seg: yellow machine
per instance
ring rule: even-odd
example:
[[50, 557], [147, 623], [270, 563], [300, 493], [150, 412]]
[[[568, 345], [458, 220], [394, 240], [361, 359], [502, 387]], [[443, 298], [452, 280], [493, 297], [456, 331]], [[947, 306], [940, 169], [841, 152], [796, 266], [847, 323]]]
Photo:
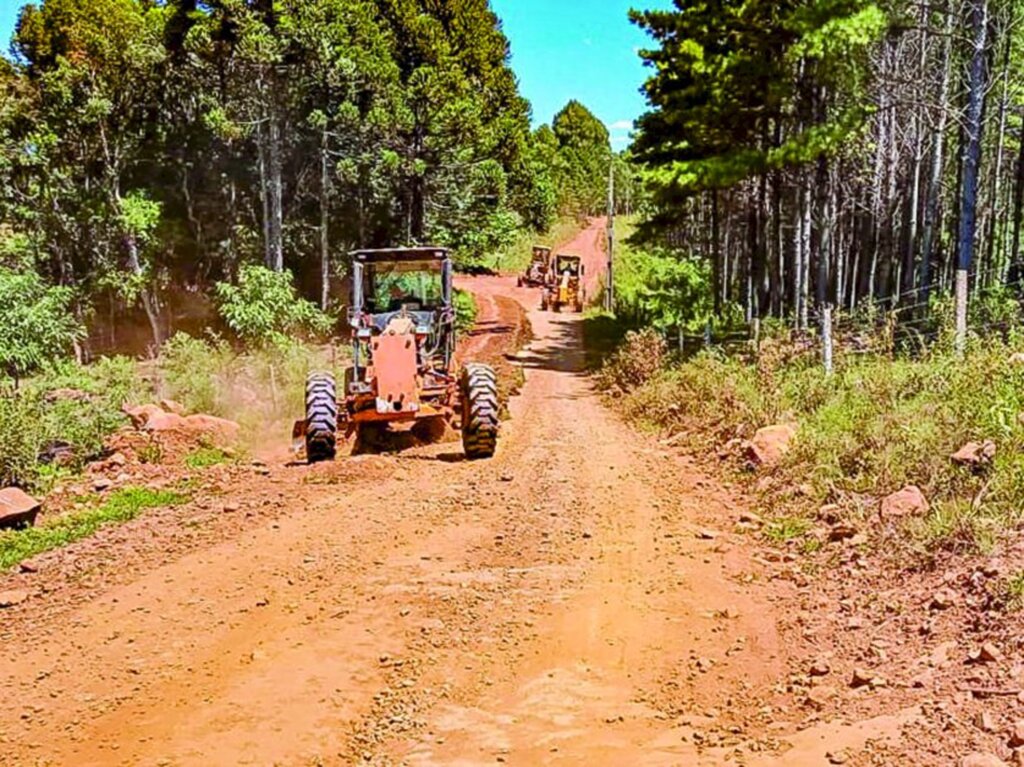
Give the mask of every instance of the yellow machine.
[[565, 307], [570, 307], [577, 312], [582, 312], [585, 301], [585, 291], [583, 285], [583, 278], [585, 274], [585, 268], [579, 256], [561, 254], [556, 257], [552, 276], [542, 294], [541, 309], [559, 312]]

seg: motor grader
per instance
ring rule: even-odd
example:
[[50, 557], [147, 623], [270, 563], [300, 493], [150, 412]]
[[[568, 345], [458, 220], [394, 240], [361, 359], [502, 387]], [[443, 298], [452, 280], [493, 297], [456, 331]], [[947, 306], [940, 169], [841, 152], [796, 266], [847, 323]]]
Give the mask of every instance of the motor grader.
[[541, 309], [559, 312], [565, 307], [571, 307], [576, 312], [582, 312], [586, 298], [583, 283], [585, 268], [579, 256], [562, 254], [555, 259], [553, 274], [542, 292]]
[[436, 441], [451, 426], [461, 429], [464, 450], [469, 459], [489, 458], [494, 454], [499, 430], [499, 407], [495, 371], [485, 364], [469, 363], [454, 373], [455, 313], [452, 297], [453, 267], [448, 250], [430, 247], [357, 251], [351, 254], [352, 295], [347, 317], [352, 343], [352, 365], [346, 369], [339, 397], [334, 376], [320, 372], [308, 376], [305, 419], [297, 423], [293, 434], [311, 464], [335, 459], [339, 434], [346, 439], [355, 436], [357, 444], [375, 442], [382, 432], [403, 429], [422, 441]]
[[548, 281], [551, 269], [551, 261], [552, 249], [544, 246], [533, 246], [531, 262], [525, 273], [517, 279], [517, 287], [543, 287]]

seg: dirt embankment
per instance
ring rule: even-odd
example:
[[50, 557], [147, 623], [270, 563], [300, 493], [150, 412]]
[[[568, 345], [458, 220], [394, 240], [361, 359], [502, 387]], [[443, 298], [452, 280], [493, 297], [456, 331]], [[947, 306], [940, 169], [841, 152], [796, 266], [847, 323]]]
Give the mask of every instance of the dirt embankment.
[[[467, 765], [818, 765], [836, 763], [912, 764], [883, 750], [922, 720], [920, 702], [873, 681], [851, 688], [841, 659], [828, 655], [843, 630], [869, 638], [884, 625], [826, 625], [814, 617], [847, 609], [813, 586], [793, 558], [760, 556], [749, 530], [758, 524], [741, 499], [670, 446], [630, 430], [603, 406], [584, 371], [578, 316], [539, 313], [537, 291], [515, 289], [514, 278], [467, 279], [481, 306], [481, 326], [462, 354], [507, 365], [529, 318], [534, 339], [516, 359], [523, 380], [494, 461], [468, 464], [450, 443], [312, 467], [289, 465], [283, 452], [254, 465], [216, 467], [191, 473], [191, 504], [141, 518], [38, 560], [37, 571], [0, 578], [0, 588], [28, 589], [30, 599], [0, 614], [0, 765]], [[572, 246], [593, 265], [601, 264], [599, 221]]]

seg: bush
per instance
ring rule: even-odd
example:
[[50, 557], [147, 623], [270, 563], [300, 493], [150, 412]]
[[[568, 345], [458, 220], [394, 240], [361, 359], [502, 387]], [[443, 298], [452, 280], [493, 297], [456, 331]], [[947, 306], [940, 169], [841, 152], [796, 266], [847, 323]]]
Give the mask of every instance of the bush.
[[0, 484], [13, 484], [38, 489], [52, 473], [38, 463], [39, 456], [51, 446], [64, 444], [71, 445], [73, 459], [65, 459], [67, 469], [76, 470], [102, 452], [105, 438], [128, 422], [122, 407], [127, 403], [140, 401], [150, 395], [149, 387], [143, 382], [133, 361], [124, 357], [102, 358], [90, 367], [67, 362], [28, 382], [18, 391], [0, 391]]
[[454, 292], [454, 304], [456, 315], [455, 326], [456, 324], [456, 331], [460, 336], [468, 333], [475, 327], [478, 314], [478, 308], [473, 294], [467, 291], [456, 289]]
[[22, 378], [47, 364], [68, 354], [73, 344], [84, 336], [84, 327], [72, 311], [73, 293], [70, 288], [47, 286], [36, 272], [28, 270], [17, 272], [0, 268], [0, 370], [14, 380], [16, 385]]
[[161, 374], [161, 394], [178, 402], [191, 412], [223, 416], [228, 415], [221, 395], [225, 380], [230, 378], [235, 355], [226, 342], [214, 335], [205, 340], [179, 332], [166, 342], [161, 350], [158, 362], [158, 368]]
[[257, 346], [283, 343], [300, 335], [322, 336], [328, 333], [334, 324], [332, 318], [318, 309], [314, 304], [298, 296], [290, 272], [276, 272], [265, 267], [251, 264], [241, 267], [236, 285], [220, 282], [215, 287], [218, 309], [227, 325], [242, 341]]
[[655, 330], [649, 328], [638, 331], [631, 331], [626, 334], [625, 341], [611, 356], [599, 372], [598, 379], [602, 388], [628, 393], [642, 386], [656, 376], [664, 366], [668, 352], [668, 347], [664, 338]]

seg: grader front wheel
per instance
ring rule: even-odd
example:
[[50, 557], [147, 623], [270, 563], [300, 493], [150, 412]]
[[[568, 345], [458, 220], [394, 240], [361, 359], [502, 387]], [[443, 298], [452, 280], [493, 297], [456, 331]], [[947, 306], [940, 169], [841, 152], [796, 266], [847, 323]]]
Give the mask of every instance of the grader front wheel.
[[325, 373], [316, 373], [308, 377], [306, 389], [306, 421], [305, 442], [307, 459], [310, 464], [332, 460], [336, 457], [337, 427], [337, 401], [335, 380], [332, 375]]
[[488, 365], [476, 364], [469, 364], [463, 369], [461, 378], [462, 408], [462, 436], [464, 449], [468, 459], [473, 460], [493, 457], [496, 449], [499, 427], [499, 411], [496, 373]]

